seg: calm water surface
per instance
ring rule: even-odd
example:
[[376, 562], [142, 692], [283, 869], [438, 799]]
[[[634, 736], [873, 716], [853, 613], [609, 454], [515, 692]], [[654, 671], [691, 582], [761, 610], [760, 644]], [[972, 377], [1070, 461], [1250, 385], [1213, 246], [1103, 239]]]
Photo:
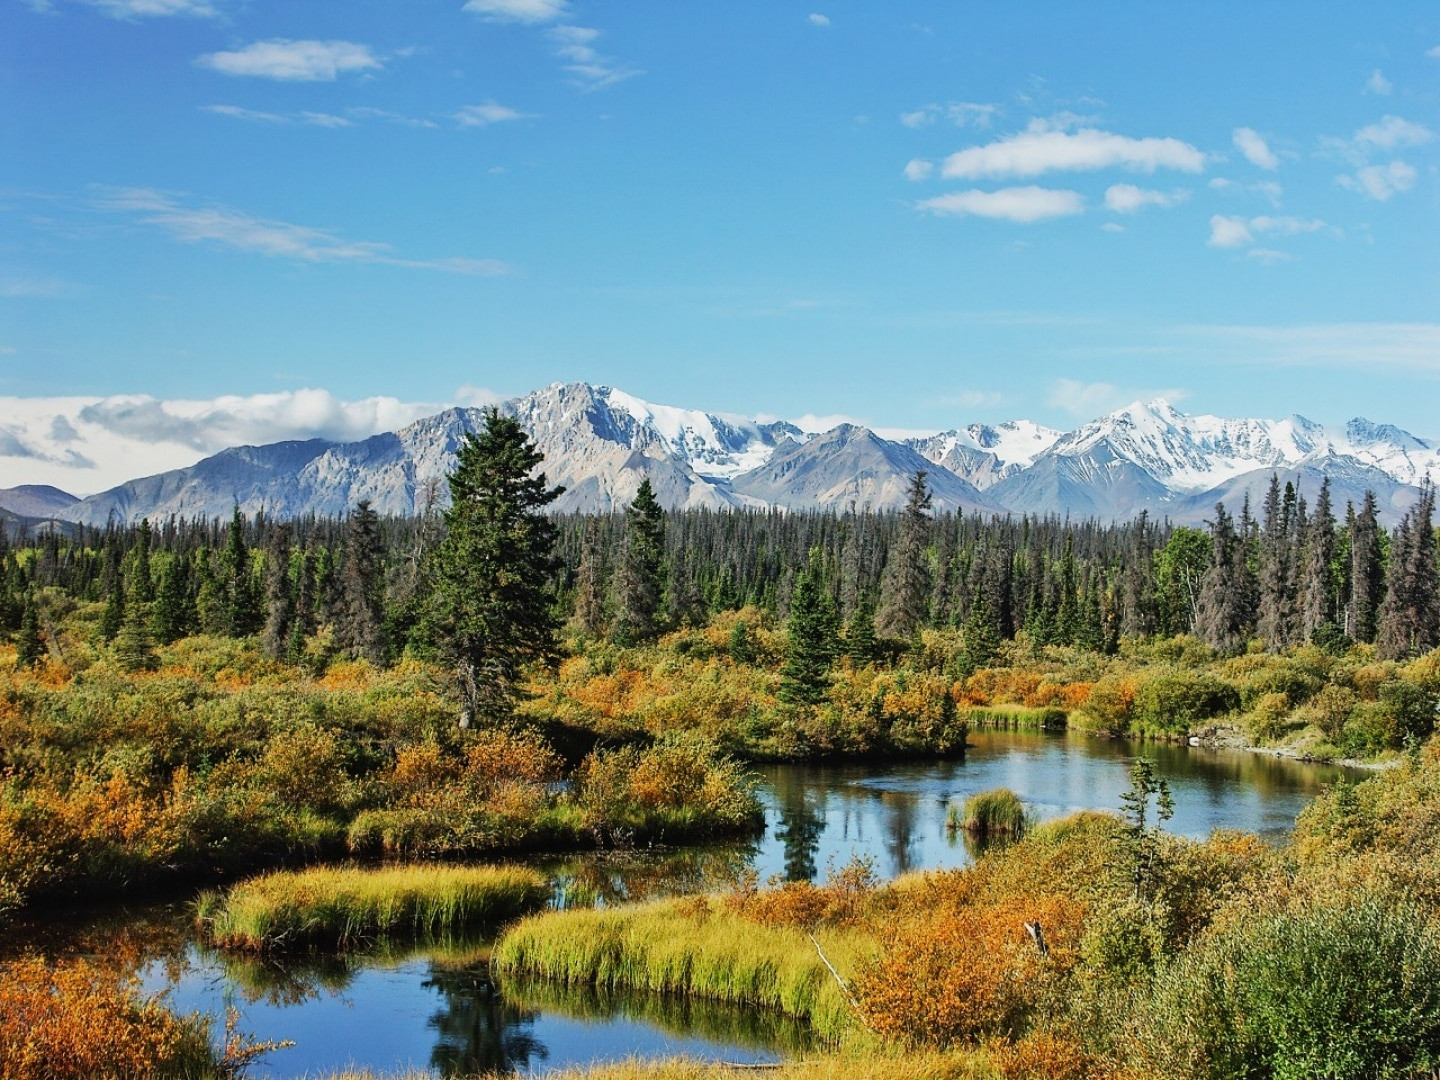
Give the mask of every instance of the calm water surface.
[[[228, 1006], [240, 1011], [240, 1028], [261, 1039], [292, 1039], [297, 1045], [270, 1055], [253, 1074], [289, 1078], [356, 1065], [382, 1070], [419, 1069], [443, 1076], [494, 1069], [534, 1072], [591, 1061], [676, 1055], [743, 1062], [770, 1061], [805, 1050], [805, 1032], [795, 1025], [750, 1011], [670, 1001], [652, 995], [604, 996], [557, 991], [550, 987], [491, 981], [484, 942], [454, 942], [397, 953], [337, 958], [302, 966], [228, 957], [185, 940], [182, 913], [173, 908], [132, 918], [129, 934], [148, 918], [154, 940], [141, 973], [146, 989], [167, 991], [173, 1008], [223, 1015]], [[669, 852], [632, 852], [545, 863], [556, 880], [556, 904], [590, 904], [723, 887], [751, 868], [763, 878], [816, 879], [858, 855], [871, 858], [882, 878], [917, 869], [964, 865], [973, 857], [944, 827], [949, 803], [1000, 785], [1014, 790], [1038, 819], [1049, 819], [1085, 808], [1117, 810], [1134, 755], [1143, 751], [1171, 785], [1177, 807], [1170, 831], [1199, 838], [1218, 828], [1244, 829], [1281, 841], [1304, 805], [1345, 770], [1242, 753], [1126, 743], [1079, 736], [977, 732], [965, 761], [877, 765], [777, 766], [760, 769], [767, 822], [765, 835], [752, 843]]]

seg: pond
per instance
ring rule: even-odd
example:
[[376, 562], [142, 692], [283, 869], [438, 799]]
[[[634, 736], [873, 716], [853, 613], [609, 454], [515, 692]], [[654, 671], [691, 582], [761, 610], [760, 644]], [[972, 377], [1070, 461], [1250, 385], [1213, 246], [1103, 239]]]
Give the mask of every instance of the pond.
[[[536, 1072], [589, 1061], [678, 1055], [738, 1062], [765, 1062], [804, 1052], [807, 1033], [793, 1023], [742, 1009], [673, 1001], [651, 995], [597, 995], [491, 980], [485, 940], [451, 942], [395, 952], [327, 958], [300, 964], [229, 957], [189, 941], [184, 906], [170, 905], [65, 930], [101, 951], [115, 933], [135, 956], [145, 989], [167, 992], [173, 1009], [223, 1015], [229, 1006], [239, 1011], [239, 1028], [261, 1039], [294, 1039], [295, 1045], [267, 1056], [254, 1070], [254, 1076], [311, 1076], [352, 1065], [387, 1071], [420, 1070], [443, 1076], [489, 1070]], [[857, 855], [870, 858], [881, 878], [923, 868], [964, 865], [973, 855], [944, 825], [949, 802], [1001, 785], [1017, 792], [1035, 818], [1049, 819], [1082, 809], [1118, 809], [1132, 759], [1142, 751], [1170, 784], [1177, 807], [1170, 831], [1199, 838], [1218, 828], [1241, 829], [1282, 841], [1303, 805], [1347, 770], [1253, 754], [1097, 739], [1076, 735], [979, 731], [964, 761], [769, 767], [759, 770], [768, 828], [754, 842], [670, 851], [637, 851], [546, 861], [560, 905], [606, 903], [727, 886], [752, 869], [764, 880], [822, 878]]]

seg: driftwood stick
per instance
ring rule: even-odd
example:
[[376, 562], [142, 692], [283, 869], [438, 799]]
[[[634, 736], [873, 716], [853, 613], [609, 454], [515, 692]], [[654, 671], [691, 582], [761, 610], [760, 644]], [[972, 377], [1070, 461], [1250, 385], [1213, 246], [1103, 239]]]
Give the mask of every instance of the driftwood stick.
[[814, 946], [822, 962], [831, 973], [841, 990], [846, 1000], [861, 1018], [863, 1023], [863, 1012], [858, 1002], [851, 993], [849, 986], [825, 955], [819, 943], [813, 934], [807, 932], [807, 936]]

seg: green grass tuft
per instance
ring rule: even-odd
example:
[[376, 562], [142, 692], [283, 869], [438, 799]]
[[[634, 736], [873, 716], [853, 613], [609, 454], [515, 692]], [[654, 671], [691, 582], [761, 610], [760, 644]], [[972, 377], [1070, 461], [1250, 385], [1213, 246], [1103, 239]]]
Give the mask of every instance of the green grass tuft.
[[439, 936], [478, 924], [497, 924], [542, 907], [552, 893], [547, 879], [535, 870], [506, 866], [406, 865], [381, 868], [325, 867], [267, 874], [239, 883], [224, 894], [206, 892], [197, 903], [197, 921], [208, 940], [221, 947], [263, 951], [313, 945], [349, 947], [382, 938], [419, 938]]
[[947, 818], [947, 826], [952, 829], [961, 829], [976, 836], [985, 837], [997, 836], [1016, 837], [1023, 835], [1029, 824], [1028, 817], [1019, 796], [1009, 789], [999, 788], [967, 797], [962, 807], [950, 806]]

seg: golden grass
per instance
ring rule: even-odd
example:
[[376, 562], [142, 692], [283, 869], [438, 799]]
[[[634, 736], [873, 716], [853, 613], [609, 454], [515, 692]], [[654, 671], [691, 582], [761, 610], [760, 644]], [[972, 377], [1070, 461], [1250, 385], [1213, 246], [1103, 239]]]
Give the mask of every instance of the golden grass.
[[407, 865], [381, 868], [321, 867], [262, 875], [240, 883], [224, 894], [206, 893], [199, 901], [196, 918], [207, 938], [221, 947], [268, 951], [307, 944], [351, 946], [380, 938], [421, 938], [449, 933], [478, 924], [498, 924], [544, 905], [551, 893], [547, 878], [532, 869], [509, 866]]
[[812, 937], [794, 926], [763, 926], [693, 899], [660, 901], [616, 909], [558, 911], [531, 916], [512, 927], [496, 945], [493, 961], [498, 970], [573, 985], [587, 985], [605, 989], [636, 989], [728, 1002], [774, 1010], [809, 1022], [818, 1037], [836, 1043], [860, 1026], [855, 1010], [818, 953], [816, 945], [847, 980], [878, 951], [878, 943], [865, 931], [852, 927], [820, 927]]

